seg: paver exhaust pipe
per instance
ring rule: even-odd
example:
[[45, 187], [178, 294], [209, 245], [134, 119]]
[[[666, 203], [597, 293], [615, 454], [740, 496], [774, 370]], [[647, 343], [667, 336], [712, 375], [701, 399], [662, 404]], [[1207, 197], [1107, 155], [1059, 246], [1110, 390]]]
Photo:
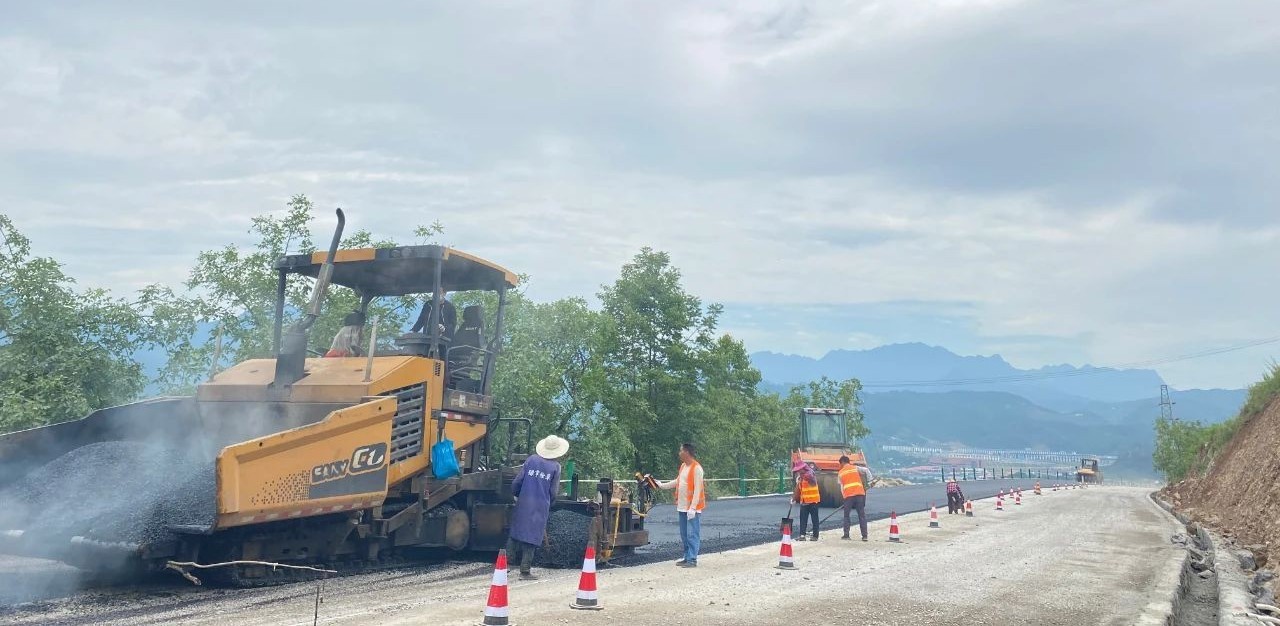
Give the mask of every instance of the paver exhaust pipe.
[[301, 379], [305, 374], [305, 363], [310, 329], [318, 317], [332, 277], [335, 257], [340, 243], [346, 217], [340, 208], [336, 212], [338, 222], [325, 260], [314, 287], [310, 304], [303, 317], [290, 328], [283, 341], [280, 353], [277, 357], [275, 376], [272, 386], [276, 388], [286, 388]]

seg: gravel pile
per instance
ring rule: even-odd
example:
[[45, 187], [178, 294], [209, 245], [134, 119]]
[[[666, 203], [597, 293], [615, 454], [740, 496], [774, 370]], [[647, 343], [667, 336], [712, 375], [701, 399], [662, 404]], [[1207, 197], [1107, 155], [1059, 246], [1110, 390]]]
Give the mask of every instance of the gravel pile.
[[94, 443], [75, 449], [30, 473], [0, 493], [0, 530], [23, 529], [26, 537], [49, 537], [53, 544], [63, 544], [72, 537], [81, 536], [95, 541], [143, 544], [174, 539], [176, 535], [166, 527], [172, 525], [209, 526], [216, 518], [215, 470], [211, 459], [194, 460], [189, 454], [147, 443], [118, 441]]
[[593, 518], [570, 510], [561, 509], [550, 512], [546, 530], [548, 538], [547, 543], [536, 551], [536, 563], [544, 567], [567, 568], [581, 566], [590, 534]]

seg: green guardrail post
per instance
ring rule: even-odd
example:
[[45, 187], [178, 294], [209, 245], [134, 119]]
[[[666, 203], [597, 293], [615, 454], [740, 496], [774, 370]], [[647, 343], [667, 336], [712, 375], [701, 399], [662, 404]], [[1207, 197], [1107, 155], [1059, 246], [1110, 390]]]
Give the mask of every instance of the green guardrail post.
[[785, 469], [783, 465], [779, 463], [778, 468], [778, 482], [777, 493], [786, 493], [785, 473]]
[[573, 459], [569, 459], [566, 464], [566, 470], [565, 475], [572, 477], [575, 475], [575, 463]]
[[738, 468], [739, 470], [738, 474], [739, 484], [739, 496], [743, 497], [747, 496], [747, 492], [745, 466], [740, 463]]

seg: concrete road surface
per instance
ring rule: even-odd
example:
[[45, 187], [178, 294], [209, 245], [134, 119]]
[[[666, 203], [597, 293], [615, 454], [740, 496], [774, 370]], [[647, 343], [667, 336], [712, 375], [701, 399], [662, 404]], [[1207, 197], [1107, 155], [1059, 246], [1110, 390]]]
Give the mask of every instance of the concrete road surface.
[[[702, 556], [698, 569], [679, 569], [666, 562], [601, 569], [599, 595], [606, 609], [597, 613], [570, 610], [579, 577], [575, 571], [551, 571], [530, 582], [513, 575], [509, 593], [513, 624], [626, 625], [844, 623], [915, 626], [934, 623], [1055, 625], [1160, 623], [1175, 588], [1183, 552], [1168, 541], [1179, 525], [1151, 503], [1143, 489], [1098, 487], [1024, 498], [1024, 506], [994, 513], [990, 499], [976, 504], [976, 518], [942, 516], [942, 529], [927, 529], [927, 513], [899, 516], [904, 543], [888, 543], [886, 521], [872, 523], [872, 542], [829, 540], [795, 545], [796, 571], [777, 571], [777, 542]], [[173, 593], [165, 597], [86, 597], [0, 615], [0, 622], [20, 624], [312, 624], [316, 583], [268, 589]], [[491, 567], [485, 563], [456, 563], [434, 569], [355, 576], [326, 582], [320, 624], [479, 624], [488, 592]]]

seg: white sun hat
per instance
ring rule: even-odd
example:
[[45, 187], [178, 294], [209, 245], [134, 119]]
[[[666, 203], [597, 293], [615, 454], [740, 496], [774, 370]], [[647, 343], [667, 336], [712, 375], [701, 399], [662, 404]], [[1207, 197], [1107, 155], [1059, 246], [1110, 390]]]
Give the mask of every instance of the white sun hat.
[[566, 454], [569, 448], [569, 442], [562, 438], [554, 435], [550, 435], [536, 443], [536, 452], [539, 456], [549, 460], [558, 458]]

